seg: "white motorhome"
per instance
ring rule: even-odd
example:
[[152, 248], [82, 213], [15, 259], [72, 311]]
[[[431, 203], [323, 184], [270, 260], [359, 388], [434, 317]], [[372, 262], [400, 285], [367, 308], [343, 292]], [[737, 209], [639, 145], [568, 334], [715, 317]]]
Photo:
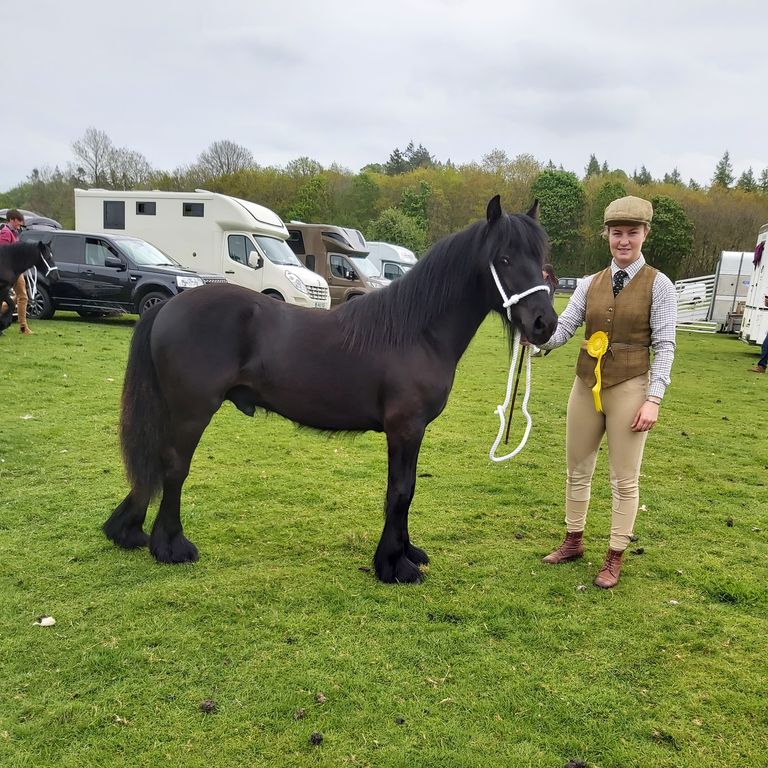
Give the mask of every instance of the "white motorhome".
[[763, 251], [768, 251], [768, 224], [764, 224], [759, 231], [753, 260], [758, 263], [750, 264], [751, 268], [750, 280], [740, 333], [740, 339], [752, 344], [761, 344], [768, 333], [768, 307], [766, 303], [768, 299], [768, 255]]
[[134, 235], [150, 242], [185, 266], [197, 271], [223, 273], [228, 281], [297, 305], [329, 309], [330, 295], [327, 282], [320, 276], [304, 267], [287, 244], [288, 232], [282, 220], [270, 209], [245, 200], [203, 190], [188, 192], [87, 190], [75, 189], [75, 209], [76, 229], [90, 232]]
[[368, 258], [378, 269], [381, 276], [390, 280], [400, 277], [406, 273], [417, 261], [415, 254], [410, 250], [404, 247], [380, 241], [366, 241], [369, 252]]

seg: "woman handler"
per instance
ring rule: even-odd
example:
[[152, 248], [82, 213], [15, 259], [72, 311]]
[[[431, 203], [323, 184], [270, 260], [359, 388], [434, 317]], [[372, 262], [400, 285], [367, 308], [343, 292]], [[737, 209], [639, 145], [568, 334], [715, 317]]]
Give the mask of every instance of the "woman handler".
[[607, 268], [580, 281], [550, 340], [541, 346], [546, 351], [560, 346], [571, 338], [582, 323], [586, 322], [586, 340], [579, 353], [575, 378], [568, 402], [566, 439], [567, 469], [565, 510], [566, 534], [564, 542], [543, 561], [554, 565], [580, 558], [584, 552], [582, 540], [590, 498], [591, 481], [601, 440], [607, 434], [612, 495], [612, 521], [609, 547], [604, 563], [593, 583], [598, 587], [611, 588], [619, 582], [623, 554], [632, 534], [639, 501], [638, 480], [647, 433], [657, 423], [660, 404], [669, 383], [675, 348], [676, 294], [670, 279], [646, 263], [641, 248], [649, 232], [653, 211], [650, 202], [630, 195], [611, 202], [604, 211], [604, 232], [613, 259]]

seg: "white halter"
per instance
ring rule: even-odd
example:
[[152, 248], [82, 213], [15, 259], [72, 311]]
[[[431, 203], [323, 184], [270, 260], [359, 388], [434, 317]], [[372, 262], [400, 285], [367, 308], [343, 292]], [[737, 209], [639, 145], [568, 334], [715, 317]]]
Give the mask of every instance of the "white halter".
[[[526, 444], [532, 425], [532, 419], [528, 411], [527, 406], [530, 394], [530, 372], [531, 368], [530, 355], [530, 347], [524, 350], [526, 369], [526, 383], [525, 392], [522, 404], [522, 411], [526, 419], [526, 428], [520, 444], [511, 452], [503, 456], [497, 457], [495, 453], [504, 433], [506, 422], [506, 411], [510, 403], [515, 368], [520, 350], [521, 331], [515, 330], [512, 358], [508, 376], [505, 401], [496, 410], [500, 420], [500, 427], [496, 438], [489, 453], [489, 458], [495, 462], [501, 462], [513, 457], [519, 453]], [[492, 275], [503, 301], [503, 305], [507, 312], [507, 316], [511, 323], [511, 307], [527, 296], [535, 292], [543, 290], [549, 292], [549, 287], [545, 284], [535, 286], [523, 292], [508, 297], [505, 292], [493, 263], [490, 266]]]
[[[34, 300], [37, 293], [37, 268], [33, 266], [28, 269], [25, 273], [25, 279], [27, 286], [27, 292], [30, 299]], [[44, 255], [41, 254], [41, 259], [46, 268], [45, 277], [46, 277], [54, 270], [58, 271], [58, 267], [54, 264], [49, 264]]]

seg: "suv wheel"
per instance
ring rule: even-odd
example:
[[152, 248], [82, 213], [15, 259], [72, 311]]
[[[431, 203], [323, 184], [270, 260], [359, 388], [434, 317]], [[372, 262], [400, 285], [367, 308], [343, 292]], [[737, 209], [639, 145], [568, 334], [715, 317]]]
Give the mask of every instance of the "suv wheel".
[[44, 286], [38, 285], [34, 299], [30, 298], [28, 302], [27, 313], [29, 318], [37, 320], [46, 320], [53, 317], [55, 310], [50, 294]]
[[138, 305], [138, 313], [141, 317], [150, 307], [166, 302], [170, 297], [168, 294], [157, 291], [150, 291], [142, 296]]

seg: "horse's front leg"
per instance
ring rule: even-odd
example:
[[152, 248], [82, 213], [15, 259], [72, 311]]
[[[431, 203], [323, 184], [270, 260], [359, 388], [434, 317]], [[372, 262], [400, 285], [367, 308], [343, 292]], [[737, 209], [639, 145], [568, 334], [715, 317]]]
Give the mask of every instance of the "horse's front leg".
[[386, 499], [385, 524], [374, 559], [376, 576], [385, 583], [417, 583], [422, 581], [423, 576], [418, 566], [429, 561], [426, 553], [410, 543], [408, 528], [408, 511], [414, 494], [418, 456], [424, 433], [424, 425], [409, 425], [406, 430], [387, 431], [388, 453], [388, 483]]

